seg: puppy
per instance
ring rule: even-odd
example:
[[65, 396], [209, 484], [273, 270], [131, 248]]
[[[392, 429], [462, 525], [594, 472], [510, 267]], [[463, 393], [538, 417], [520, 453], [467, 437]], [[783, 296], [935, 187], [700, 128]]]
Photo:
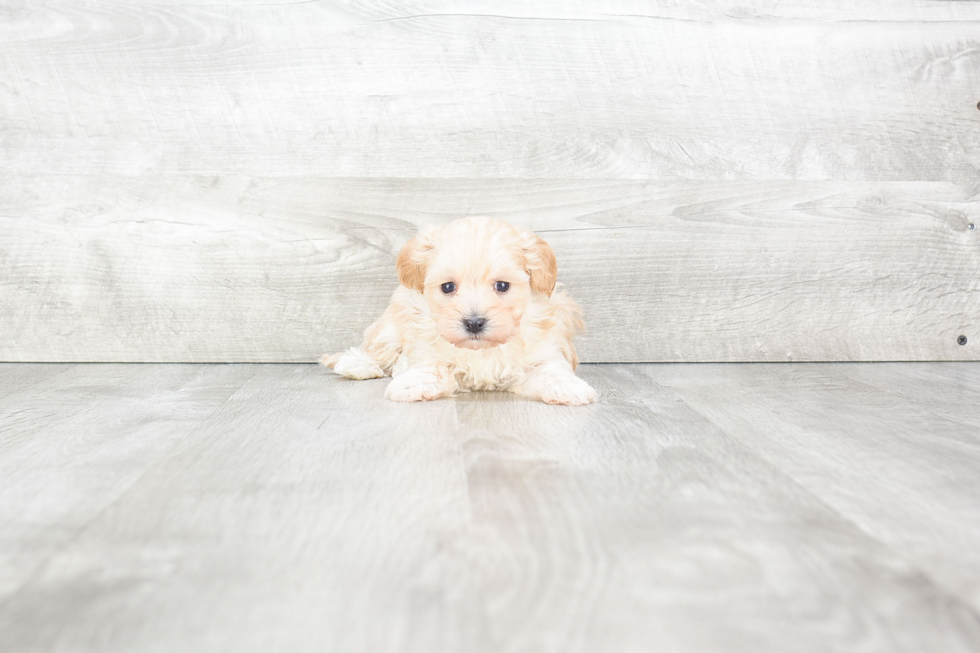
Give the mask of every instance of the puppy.
[[583, 328], [580, 307], [561, 289], [556, 290], [557, 262], [550, 246], [531, 232], [495, 219], [472, 217], [425, 229], [405, 245], [396, 259], [400, 284], [383, 315], [365, 331], [363, 345], [342, 353], [324, 356], [320, 363], [351, 380], [393, 376], [384, 396], [392, 401], [420, 401], [452, 396], [456, 393], [481, 390], [503, 390], [551, 404], [582, 405], [597, 401], [597, 392], [573, 373], [578, 362], [572, 339]]

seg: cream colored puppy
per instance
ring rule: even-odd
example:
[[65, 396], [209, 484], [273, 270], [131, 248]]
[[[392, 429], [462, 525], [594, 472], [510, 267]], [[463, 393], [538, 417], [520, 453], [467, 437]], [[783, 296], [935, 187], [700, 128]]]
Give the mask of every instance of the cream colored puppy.
[[384, 397], [396, 401], [423, 401], [475, 390], [504, 390], [552, 404], [581, 405], [597, 401], [597, 392], [573, 373], [578, 363], [572, 339], [583, 326], [578, 305], [562, 290], [556, 290], [557, 263], [550, 246], [531, 232], [494, 219], [473, 217], [425, 229], [403, 247], [396, 261], [400, 284], [383, 315], [365, 331], [363, 345], [341, 353], [322, 357], [321, 363], [343, 376], [358, 380], [392, 375]]

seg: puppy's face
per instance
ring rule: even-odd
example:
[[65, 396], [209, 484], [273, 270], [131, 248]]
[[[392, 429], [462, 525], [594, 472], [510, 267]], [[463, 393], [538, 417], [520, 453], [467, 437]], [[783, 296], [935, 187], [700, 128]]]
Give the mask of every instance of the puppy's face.
[[517, 333], [526, 307], [535, 291], [550, 295], [554, 288], [556, 275], [555, 258], [549, 246], [530, 232], [490, 218], [466, 218], [422, 233], [405, 246], [398, 258], [399, 279], [403, 285], [422, 292], [428, 303], [440, 337], [460, 348], [473, 349], [489, 348], [505, 343]]

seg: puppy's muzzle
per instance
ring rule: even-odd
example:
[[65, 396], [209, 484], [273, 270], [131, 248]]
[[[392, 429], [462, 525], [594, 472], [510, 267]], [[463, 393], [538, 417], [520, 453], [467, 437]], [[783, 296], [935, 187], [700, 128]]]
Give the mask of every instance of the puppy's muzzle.
[[462, 319], [463, 325], [467, 332], [474, 335], [477, 335], [484, 331], [487, 323], [487, 318], [480, 316], [470, 316]]

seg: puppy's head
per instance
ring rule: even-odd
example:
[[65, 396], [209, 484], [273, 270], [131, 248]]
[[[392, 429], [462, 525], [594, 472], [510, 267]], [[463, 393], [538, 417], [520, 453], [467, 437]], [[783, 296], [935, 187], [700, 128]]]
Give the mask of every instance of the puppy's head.
[[549, 245], [528, 230], [489, 218], [464, 218], [442, 226], [426, 229], [404, 246], [397, 259], [398, 279], [405, 286], [423, 293], [435, 319], [438, 335], [459, 348], [480, 349], [503, 344], [517, 333], [526, 307], [534, 292], [550, 296], [555, 287], [557, 272], [556, 260]]

